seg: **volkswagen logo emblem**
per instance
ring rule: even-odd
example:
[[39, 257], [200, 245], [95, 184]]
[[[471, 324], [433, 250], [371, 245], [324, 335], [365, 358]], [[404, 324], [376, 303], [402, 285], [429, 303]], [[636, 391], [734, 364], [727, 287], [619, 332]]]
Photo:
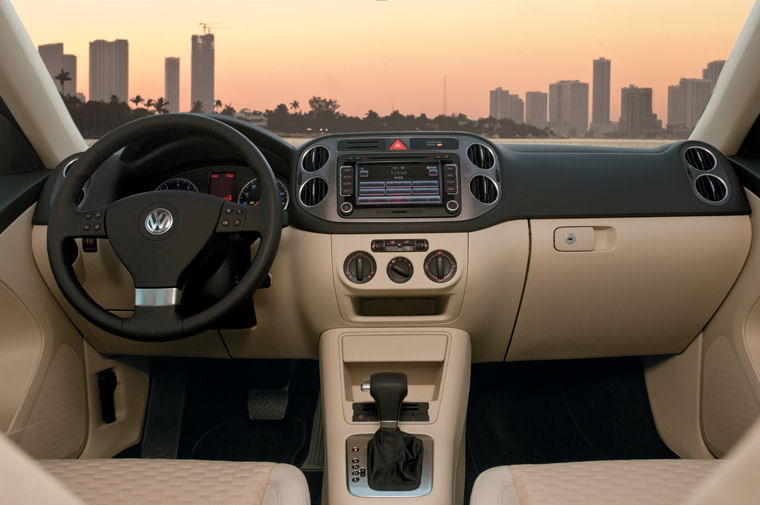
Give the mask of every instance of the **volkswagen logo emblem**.
[[156, 235], [156, 236], [165, 234], [170, 230], [173, 225], [173, 217], [170, 211], [164, 208], [156, 208], [148, 213], [145, 220], [145, 227], [149, 234]]

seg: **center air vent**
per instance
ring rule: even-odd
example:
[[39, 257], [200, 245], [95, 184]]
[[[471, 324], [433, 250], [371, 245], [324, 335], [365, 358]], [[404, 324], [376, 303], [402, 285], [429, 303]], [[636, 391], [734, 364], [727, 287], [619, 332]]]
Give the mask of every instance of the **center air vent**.
[[467, 156], [473, 164], [482, 169], [490, 169], [494, 164], [494, 157], [490, 150], [482, 144], [477, 143], [470, 146], [467, 151]]
[[323, 167], [329, 158], [329, 152], [324, 146], [316, 146], [307, 151], [303, 159], [302, 164], [303, 169], [308, 172], [313, 172]]
[[716, 167], [717, 162], [715, 156], [708, 150], [702, 147], [695, 146], [687, 148], [684, 152], [684, 157], [688, 165], [693, 168], [702, 171], [709, 171]]
[[472, 178], [470, 185], [470, 191], [475, 198], [482, 203], [487, 204], [493, 203], [498, 198], [498, 191], [496, 185], [493, 180], [485, 176], [480, 175]]
[[727, 187], [723, 180], [710, 174], [697, 176], [695, 183], [695, 188], [698, 194], [704, 199], [712, 203], [717, 203], [723, 201], [727, 196]]
[[302, 186], [299, 196], [302, 203], [306, 206], [311, 207], [317, 205], [326, 197], [328, 190], [328, 184], [324, 179], [317, 177], [310, 179]]

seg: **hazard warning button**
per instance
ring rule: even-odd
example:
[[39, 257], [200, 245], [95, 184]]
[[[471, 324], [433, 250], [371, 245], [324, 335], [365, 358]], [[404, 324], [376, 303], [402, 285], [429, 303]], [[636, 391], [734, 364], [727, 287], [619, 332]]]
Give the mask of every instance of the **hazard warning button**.
[[399, 151], [406, 150], [408, 149], [406, 145], [399, 139], [397, 139], [390, 145], [389, 150], [394, 151]]

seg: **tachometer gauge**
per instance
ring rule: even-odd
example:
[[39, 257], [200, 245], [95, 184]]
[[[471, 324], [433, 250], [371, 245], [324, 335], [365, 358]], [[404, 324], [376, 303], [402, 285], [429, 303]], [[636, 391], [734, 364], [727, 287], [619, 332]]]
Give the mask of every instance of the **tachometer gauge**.
[[[246, 184], [241, 191], [238, 198], [238, 203], [245, 205], [254, 206], [259, 203], [261, 195], [261, 191], [256, 178], [255, 178], [246, 183]], [[280, 195], [281, 206], [283, 210], [287, 209], [289, 202], [289, 192], [286, 184], [277, 178], [276, 182]]]
[[192, 182], [186, 179], [182, 178], [175, 178], [165, 181], [155, 189], [159, 191], [168, 190], [173, 190], [192, 191], [197, 192], [199, 191], [196, 185]]

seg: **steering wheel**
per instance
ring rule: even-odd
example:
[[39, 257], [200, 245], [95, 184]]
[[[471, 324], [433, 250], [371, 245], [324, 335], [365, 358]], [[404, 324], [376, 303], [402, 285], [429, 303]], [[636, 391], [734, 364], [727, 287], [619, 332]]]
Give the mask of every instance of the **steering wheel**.
[[[69, 170], [52, 202], [47, 234], [47, 250], [52, 271], [59, 287], [72, 306], [87, 319], [104, 330], [129, 339], [145, 341], [165, 341], [178, 339], [203, 331], [243, 300], [250, 297], [264, 279], [274, 260], [281, 234], [281, 202], [272, 169], [257, 147], [241, 133], [217, 120], [193, 114], [165, 114], [138, 119], [111, 131], [90, 147]], [[150, 191], [122, 198], [104, 207], [88, 209], [78, 209], [77, 198], [84, 184], [105, 160], [133, 141], [169, 130], [205, 135], [223, 142], [236, 151], [258, 179], [261, 190], [261, 200], [258, 206], [245, 206], [205, 194], [185, 191]], [[216, 235], [257, 232], [261, 237], [258, 251], [239, 283], [216, 303], [192, 315], [180, 315], [182, 277], [190, 264], [204, 256]], [[64, 251], [67, 242], [79, 238], [108, 238], [117, 256], [133, 277], [135, 289], [135, 310], [130, 318], [118, 317], [105, 310], [88, 295], [80, 284]]]

